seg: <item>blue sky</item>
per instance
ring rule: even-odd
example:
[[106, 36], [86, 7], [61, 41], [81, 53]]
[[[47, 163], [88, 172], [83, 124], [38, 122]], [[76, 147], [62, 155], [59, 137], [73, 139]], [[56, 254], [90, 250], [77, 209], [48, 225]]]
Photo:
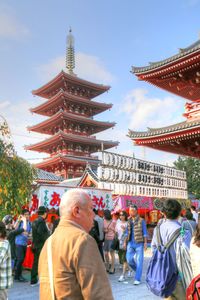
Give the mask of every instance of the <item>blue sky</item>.
[[200, 10], [200, 0], [171, 0], [167, 1], [151, 0], [129, 0], [125, 1], [111, 0], [84, 0], [42, 0], [1, 0], [0, 6], [0, 114], [6, 118], [10, 126], [16, 150], [19, 155], [27, 159], [46, 157], [46, 154], [40, 154], [31, 151], [25, 152], [22, 146], [42, 141], [44, 136], [34, 133], [28, 133], [26, 126], [35, 124], [46, 118], [32, 114], [27, 110], [43, 102], [39, 97], [33, 97], [31, 91], [38, 88], [59, 73], [65, 66], [66, 36], [71, 25], [75, 39], [76, 65], [75, 73], [80, 77], [91, 81], [111, 85], [110, 91], [95, 99], [104, 102], [113, 103], [112, 110], [98, 115], [97, 119], [117, 122], [115, 129], [103, 132], [96, 137], [120, 141], [120, 146], [113, 151], [130, 155], [134, 153], [135, 157], [162, 163], [171, 163], [178, 157], [167, 153], [134, 146], [130, 139], [126, 137], [129, 128], [135, 130], [144, 130], [148, 127], [161, 127], [185, 120], [182, 116], [185, 100], [151, 86], [144, 82], [138, 81], [136, 77], [130, 73], [131, 66], [144, 66], [153, 61], [158, 61], [176, 54], [179, 48], [187, 47], [199, 38], [200, 26], [199, 14]]

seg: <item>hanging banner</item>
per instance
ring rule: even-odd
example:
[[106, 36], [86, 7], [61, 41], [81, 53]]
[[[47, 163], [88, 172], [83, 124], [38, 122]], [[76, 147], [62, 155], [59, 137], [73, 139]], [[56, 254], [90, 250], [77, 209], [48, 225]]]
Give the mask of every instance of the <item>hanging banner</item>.
[[139, 208], [137, 209], [144, 209], [153, 210], [153, 198], [144, 196], [118, 196], [117, 198], [113, 199], [114, 210], [116, 211], [126, 209], [130, 207], [130, 205], [135, 205]]
[[[44, 206], [48, 208], [49, 209], [54, 208], [57, 210], [60, 204], [61, 199], [63, 194], [68, 190], [71, 188], [55, 185], [43, 185], [38, 188], [33, 192], [32, 197], [30, 205], [30, 211], [32, 212], [36, 211], [39, 206]], [[94, 208], [101, 210], [106, 209], [112, 210], [113, 206], [111, 191], [107, 190], [96, 189], [90, 188], [81, 188], [89, 194], [93, 202], [94, 206]]]

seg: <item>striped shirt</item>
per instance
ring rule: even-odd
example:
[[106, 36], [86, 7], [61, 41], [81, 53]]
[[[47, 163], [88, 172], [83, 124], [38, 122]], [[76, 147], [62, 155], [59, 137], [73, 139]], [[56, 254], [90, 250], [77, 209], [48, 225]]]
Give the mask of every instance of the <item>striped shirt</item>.
[[11, 287], [12, 283], [12, 275], [11, 258], [11, 254], [9, 242], [6, 240], [0, 240], [0, 290], [7, 289]]

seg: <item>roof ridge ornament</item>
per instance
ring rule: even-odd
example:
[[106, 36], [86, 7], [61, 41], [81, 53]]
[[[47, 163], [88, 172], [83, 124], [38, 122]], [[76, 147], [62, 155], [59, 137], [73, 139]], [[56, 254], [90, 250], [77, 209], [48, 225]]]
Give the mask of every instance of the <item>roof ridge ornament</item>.
[[70, 26], [69, 33], [67, 36], [67, 43], [66, 60], [66, 68], [68, 69], [68, 73], [75, 76], [74, 72], [73, 71], [74, 67], [75, 69], [75, 63], [74, 46], [74, 37], [71, 32], [72, 32], [72, 30]]

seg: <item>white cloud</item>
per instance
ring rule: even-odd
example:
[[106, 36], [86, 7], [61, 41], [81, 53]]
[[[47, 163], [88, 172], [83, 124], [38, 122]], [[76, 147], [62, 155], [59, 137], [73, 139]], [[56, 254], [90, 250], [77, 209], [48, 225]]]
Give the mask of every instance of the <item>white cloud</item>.
[[38, 73], [39, 78], [45, 82], [45, 83], [49, 80], [50, 80], [55, 76], [63, 69], [65, 68], [64, 61], [65, 63], [65, 58], [64, 56], [60, 56], [60, 57], [55, 58], [50, 61], [46, 64], [41, 65], [36, 68], [36, 72]]
[[146, 90], [142, 89], [135, 89], [128, 93], [123, 102], [121, 106], [120, 113], [125, 113], [129, 123], [128, 125], [130, 129], [137, 130], [146, 130], [147, 127], [153, 127], [153, 128], [166, 126], [179, 122], [183, 121], [183, 117], [181, 115], [183, 111], [184, 103], [177, 97], [172, 97], [168, 96], [161, 99], [157, 98], [149, 97]]
[[0, 110], [1, 110], [9, 106], [10, 104], [10, 102], [8, 101], [0, 101]]
[[108, 83], [110, 83], [114, 81], [114, 76], [107, 70], [106, 69], [103, 63], [99, 58], [95, 56], [89, 55], [79, 52], [76, 56], [76, 67], [75, 72], [77, 72], [78, 76], [94, 81], [107, 84]]
[[[6, 120], [9, 126], [14, 144], [16, 150], [19, 156], [26, 158], [37, 158], [44, 157], [48, 156], [44, 153], [40, 154], [36, 152], [28, 151], [23, 150], [25, 145], [33, 144], [41, 141], [45, 139], [46, 135], [41, 135], [38, 133], [31, 132], [30, 134], [27, 130], [27, 127], [40, 122], [46, 118], [36, 115], [32, 115], [29, 111], [30, 107], [35, 107], [40, 103], [37, 103], [38, 99], [34, 98], [34, 100], [17, 102], [15, 104], [7, 102], [0, 102], [1, 114]], [[1, 105], [6, 104], [7, 105]], [[0, 121], [1, 123], [1, 118]]]
[[7, 7], [0, 7], [1, 10], [0, 15], [0, 37], [5, 38], [17, 39], [21, 37], [26, 36], [29, 34], [29, 30], [22, 24], [20, 22], [10, 9]]
[[[86, 54], [80, 52], [76, 54], [76, 56], [75, 60], [76, 66], [74, 72], [78, 77], [95, 82], [99, 83], [107, 84], [111, 83], [114, 79], [114, 76], [107, 70], [103, 63], [98, 57]], [[57, 75], [62, 69], [66, 71], [65, 64], [65, 60], [66, 60], [65, 56], [61, 56], [53, 59], [46, 64], [40, 65], [36, 70], [40, 78], [45, 82], [53, 78], [53, 76]]]

